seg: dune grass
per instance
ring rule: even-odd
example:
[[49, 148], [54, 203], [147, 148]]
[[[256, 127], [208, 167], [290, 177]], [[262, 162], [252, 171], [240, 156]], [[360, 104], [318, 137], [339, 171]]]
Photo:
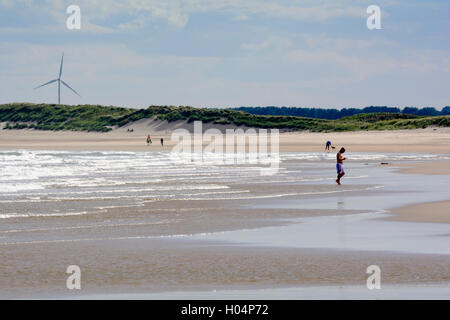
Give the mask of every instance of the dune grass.
[[256, 115], [233, 109], [198, 108], [182, 106], [151, 106], [145, 109], [136, 109], [110, 106], [90, 105], [79, 105], [75, 106], [48, 104], [14, 103], [0, 105], [0, 122], [6, 122], [5, 129], [19, 129], [88, 131], [101, 132], [106, 132], [141, 119], [154, 118], [171, 122], [180, 120], [195, 121], [202, 121], [206, 123], [223, 124], [232, 124], [240, 126], [263, 128], [274, 128], [292, 130], [306, 130], [315, 132], [332, 131], [387, 130], [424, 128], [432, 126], [450, 127], [450, 116], [421, 116], [398, 113], [378, 113], [360, 114], [335, 120], [320, 119], [303, 117], [287, 116]]

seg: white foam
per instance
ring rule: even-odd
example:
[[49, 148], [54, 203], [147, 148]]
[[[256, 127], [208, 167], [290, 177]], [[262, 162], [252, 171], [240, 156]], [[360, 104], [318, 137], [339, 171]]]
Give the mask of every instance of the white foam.
[[45, 217], [60, 217], [73, 216], [77, 216], [95, 213], [99, 213], [98, 212], [90, 212], [84, 211], [82, 212], [74, 212], [54, 213], [16, 213], [0, 214], [0, 219], [26, 218]]

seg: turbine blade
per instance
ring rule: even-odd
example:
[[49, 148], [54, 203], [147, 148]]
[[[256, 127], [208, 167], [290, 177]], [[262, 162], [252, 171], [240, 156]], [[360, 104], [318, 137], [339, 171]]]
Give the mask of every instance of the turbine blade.
[[37, 89], [41, 87], [45, 86], [54, 82], [58, 81], [58, 79], [54, 79], [56, 80], [52, 80], [39, 86], [33, 89]]
[[59, 79], [61, 78], [63, 65], [64, 53], [62, 55], [61, 62], [60, 66]]
[[64, 85], [71, 90], [76, 94], [81, 97], [79, 94], [66, 83], [62, 80], [60, 80], [63, 85]]

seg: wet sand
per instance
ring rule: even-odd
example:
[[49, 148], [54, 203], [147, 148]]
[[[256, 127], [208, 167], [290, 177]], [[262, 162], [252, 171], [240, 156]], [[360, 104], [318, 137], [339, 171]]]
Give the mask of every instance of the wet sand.
[[[73, 297], [81, 297], [94, 294], [125, 294], [176, 291], [203, 290], [248, 289], [308, 286], [365, 285], [367, 276], [366, 269], [369, 265], [376, 264], [382, 268], [383, 284], [427, 284], [450, 280], [450, 255], [440, 255], [393, 254], [382, 252], [354, 252], [330, 250], [318, 250], [282, 248], [233, 246], [212, 242], [178, 241], [140, 239], [140, 240], [39, 244], [1, 246], [0, 261], [9, 261], [2, 268], [2, 276], [0, 280], [0, 298]], [[70, 291], [65, 288], [66, 276], [65, 267], [72, 264], [81, 265], [82, 281], [82, 290]]]
[[426, 300], [447, 300], [450, 295], [450, 283], [444, 283], [436, 284], [386, 284], [381, 286], [381, 290], [368, 290], [366, 286], [360, 285], [311, 286], [280, 288], [268, 288], [232, 290], [184, 291], [149, 293], [117, 294], [105, 294], [89, 295], [77, 297], [74, 299], [110, 299], [163, 300], [167, 299], [178, 300], [410, 300], [415, 300], [419, 299]]
[[[238, 200], [237, 201], [211, 200], [180, 200], [149, 202], [137, 207], [107, 208], [104, 212], [78, 217], [40, 217], [21, 219], [6, 219], [0, 231], [0, 271], [0, 298], [132, 298], [134, 294], [141, 294], [140, 298], [158, 299], [158, 294], [169, 299], [176, 298], [179, 291], [194, 291], [199, 297], [210, 298], [206, 292], [214, 290], [240, 290], [234, 296], [219, 296], [223, 298], [238, 298], [250, 290], [248, 298], [257, 298], [261, 289], [274, 290], [278, 298], [307, 298], [308, 286], [312, 296], [327, 297], [319, 287], [356, 286], [361, 289], [347, 293], [347, 297], [353, 299], [362, 297], [359, 292], [364, 290], [366, 298], [392, 298], [400, 284], [430, 286], [450, 280], [450, 254], [422, 254], [376, 250], [355, 250], [285, 247], [291, 241], [287, 232], [281, 231], [270, 232], [263, 228], [295, 227], [295, 219], [319, 219], [329, 217], [339, 224], [325, 222], [331, 230], [311, 231], [320, 237], [338, 231], [342, 239], [330, 240], [334, 243], [350, 241], [351, 216], [360, 217], [361, 210], [288, 209], [269, 209], [253, 208], [260, 200]], [[395, 284], [393, 291], [370, 296], [364, 286], [367, 277], [366, 268], [374, 263], [382, 268], [383, 286]], [[280, 240], [282, 246], [252, 246], [236, 237], [225, 234], [234, 230], [253, 230], [269, 238]], [[74, 264], [82, 267], [82, 291], [70, 291], [65, 288], [66, 267]], [[313, 186], [289, 185], [280, 187], [301, 193]], [[409, 292], [401, 297], [424, 298], [427, 291]], [[231, 242], [208, 240], [209, 235], [222, 235]], [[271, 185], [258, 189], [259, 194], [269, 194]], [[295, 233], [294, 241], [302, 241], [300, 236], [309, 236]], [[330, 187], [317, 185], [315, 189], [324, 190]], [[35, 227], [37, 225], [53, 226], [48, 229]], [[356, 185], [342, 186], [354, 190]], [[250, 189], [256, 186], [238, 185]], [[267, 199], [266, 203], [273, 203], [274, 199]], [[351, 190], [353, 196], [359, 195]]]
[[[434, 202], [418, 204], [396, 208], [389, 211], [394, 215], [388, 218], [389, 219], [396, 221], [422, 222], [437, 223], [450, 223], [450, 201], [445, 201], [441, 202]], [[394, 165], [401, 168], [398, 172], [406, 174], [415, 174], [424, 175], [423, 179], [429, 179], [431, 178], [426, 176], [441, 175], [450, 175], [450, 161], [433, 161], [429, 162], [408, 163], [398, 164]]]
[[397, 221], [421, 222], [436, 223], [450, 223], [450, 201], [446, 201], [442, 202], [435, 202], [419, 204], [394, 209], [390, 211], [394, 215], [388, 219], [391, 219]]
[[401, 168], [399, 171], [401, 173], [411, 174], [432, 175], [450, 175], [450, 161], [433, 161], [431, 162], [408, 163], [400, 164], [395, 165]]

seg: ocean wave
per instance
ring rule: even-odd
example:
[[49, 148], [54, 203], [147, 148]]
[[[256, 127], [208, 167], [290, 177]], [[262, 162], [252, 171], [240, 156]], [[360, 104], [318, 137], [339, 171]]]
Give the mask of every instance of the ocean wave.
[[76, 212], [54, 213], [16, 213], [0, 214], [0, 219], [5, 219], [24, 218], [47, 217], [60, 217], [73, 216], [77, 216], [96, 213], [99, 213], [99, 211], [93, 212], [84, 211], [82, 212]]

